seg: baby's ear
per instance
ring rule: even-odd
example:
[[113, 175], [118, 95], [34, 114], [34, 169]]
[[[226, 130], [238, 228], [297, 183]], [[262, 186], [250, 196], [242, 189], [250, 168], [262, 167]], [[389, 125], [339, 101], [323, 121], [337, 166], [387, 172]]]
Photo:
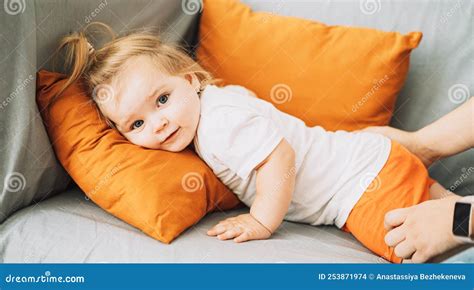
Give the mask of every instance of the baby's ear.
[[192, 87], [193, 86], [196, 90], [197, 91], [200, 87], [201, 85], [199, 80], [195, 74], [193, 73], [188, 73], [186, 74], [185, 75], [185, 79], [189, 81]]

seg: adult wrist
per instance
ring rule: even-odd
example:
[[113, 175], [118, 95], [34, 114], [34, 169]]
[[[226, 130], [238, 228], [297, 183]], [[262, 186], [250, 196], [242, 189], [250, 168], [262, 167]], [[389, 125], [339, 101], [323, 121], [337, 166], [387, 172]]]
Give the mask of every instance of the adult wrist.
[[429, 140], [425, 135], [423, 129], [421, 129], [411, 133], [415, 144], [415, 148], [416, 152], [415, 153], [423, 162], [427, 167], [437, 160], [442, 158], [442, 153], [438, 149], [438, 147], [433, 144]]
[[474, 196], [465, 196], [455, 201], [455, 204], [453, 212], [453, 223], [452, 234], [456, 237], [458, 241], [461, 241], [469, 243], [474, 243]]

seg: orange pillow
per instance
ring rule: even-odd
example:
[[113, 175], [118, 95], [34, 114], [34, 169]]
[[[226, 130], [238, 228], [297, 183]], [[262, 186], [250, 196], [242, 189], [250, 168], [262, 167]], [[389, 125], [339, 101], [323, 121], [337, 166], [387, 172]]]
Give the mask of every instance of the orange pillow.
[[224, 210], [233, 208], [240, 204], [235, 195], [220, 182], [209, 167], [194, 153], [190, 149], [177, 153], [146, 149], [129, 143], [124, 137], [114, 130], [109, 128], [99, 115], [95, 106], [78, 83], [71, 85], [60, 98], [47, 109], [47, 105], [65, 80], [66, 76], [42, 70], [38, 73], [37, 84], [37, 103], [57, 157], [63, 166], [78, 185], [95, 203], [113, 215], [134, 226], [156, 239], [168, 244], [187, 228], [195, 224], [207, 213], [216, 209]]
[[417, 47], [423, 34], [416, 31], [405, 35], [395, 32], [385, 32], [373, 29], [326, 25], [318, 22], [260, 12], [254, 12], [247, 6], [234, 0], [209, 0], [204, 2], [203, 14], [200, 21], [198, 59], [200, 63], [217, 77], [222, 79], [224, 84], [240, 84], [254, 91], [261, 98], [271, 102], [278, 108], [305, 121], [308, 126], [320, 125], [329, 130], [355, 130], [371, 125], [387, 125], [392, 115], [397, 95], [400, 91], [406, 78], [409, 65], [409, 57], [411, 50]]

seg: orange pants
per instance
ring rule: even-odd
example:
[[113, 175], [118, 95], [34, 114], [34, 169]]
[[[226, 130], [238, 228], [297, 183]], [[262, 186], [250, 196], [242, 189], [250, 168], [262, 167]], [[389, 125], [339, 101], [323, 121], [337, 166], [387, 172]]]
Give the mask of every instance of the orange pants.
[[437, 182], [429, 177], [427, 170], [421, 161], [404, 147], [395, 141], [392, 141], [391, 151], [388, 160], [378, 175], [372, 182], [353, 208], [342, 230], [344, 230], [351, 233], [364, 245], [372, 251], [385, 259], [395, 263], [401, 263], [402, 259], [394, 255], [394, 248], [387, 246], [384, 241], [384, 237], [387, 232], [384, 227], [384, 217], [386, 213], [393, 209], [409, 207], [430, 199], [429, 190], [432, 184]]

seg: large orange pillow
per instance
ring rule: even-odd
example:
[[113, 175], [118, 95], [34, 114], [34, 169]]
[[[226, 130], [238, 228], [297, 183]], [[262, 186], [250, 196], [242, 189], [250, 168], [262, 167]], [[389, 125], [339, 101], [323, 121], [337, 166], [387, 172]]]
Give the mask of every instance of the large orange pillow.
[[279, 109], [302, 119], [309, 126], [320, 125], [329, 130], [355, 130], [371, 125], [384, 125], [388, 124], [393, 112], [397, 95], [400, 91], [407, 76], [410, 52], [419, 45], [422, 35], [419, 31], [405, 35], [395, 32], [385, 32], [373, 29], [337, 26], [328, 26], [324, 24], [297, 18], [280, 16], [261, 12], [254, 12], [247, 6], [235, 0], [207, 0], [204, 4], [200, 25], [199, 38], [198, 59], [204, 67], [223, 80], [223, 84], [240, 84], [256, 92], [259, 97], [271, 102]]
[[176, 153], [147, 149], [129, 143], [124, 137], [114, 130], [109, 128], [99, 115], [96, 107], [78, 82], [70, 86], [61, 97], [48, 108], [47, 105], [65, 80], [66, 76], [42, 70], [38, 73], [37, 84], [37, 103], [58, 159], [80, 188], [98, 205], [113, 215], [138, 228], [152, 237], [165, 243], [169, 243], [185, 230], [196, 223], [207, 213], [217, 208], [223, 210], [233, 208], [240, 204], [235, 195], [220, 182], [209, 167], [194, 153], [189, 148], [180, 153]]

